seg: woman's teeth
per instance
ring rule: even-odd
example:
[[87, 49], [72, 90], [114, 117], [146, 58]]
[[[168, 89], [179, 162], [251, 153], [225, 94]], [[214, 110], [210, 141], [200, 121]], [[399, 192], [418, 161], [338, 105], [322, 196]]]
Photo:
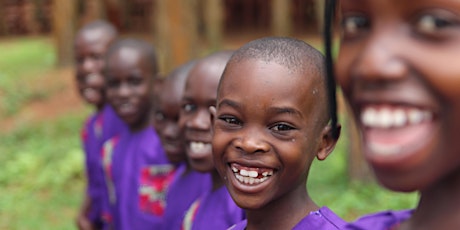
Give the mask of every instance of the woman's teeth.
[[378, 108], [374, 107], [365, 107], [361, 113], [361, 121], [365, 126], [375, 128], [387, 128], [396, 127], [394, 128], [402, 127], [408, 125], [416, 125], [428, 121], [432, 120], [433, 115], [430, 111], [419, 109], [414, 108], [408, 109], [397, 107], [383, 107]]
[[265, 181], [271, 176], [273, 175], [273, 170], [269, 169], [259, 169], [256, 171], [253, 170], [239, 169], [233, 165], [231, 168], [237, 180], [241, 182], [241, 183], [253, 185], [253, 184], [257, 184], [261, 183]]
[[192, 152], [199, 153], [207, 153], [212, 151], [212, 145], [210, 143], [198, 142], [192, 142], [194, 141], [190, 142], [190, 148]]

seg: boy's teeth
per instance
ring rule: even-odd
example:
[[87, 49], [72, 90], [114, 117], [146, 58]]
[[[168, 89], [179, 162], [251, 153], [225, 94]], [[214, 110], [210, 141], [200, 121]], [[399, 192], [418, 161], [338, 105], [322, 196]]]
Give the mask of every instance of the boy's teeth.
[[423, 122], [431, 120], [433, 116], [431, 112], [425, 110], [417, 109], [406, 109], [389, 107], [385, 107], [378, 109], [374, 107], [368, 107], [362, 110], [361, 117], [361, 121], [365, 126], [377, 128], [382, 128], [401, 127], [407, 125], [414, 125], [419, 124]]
[[238, 181], [245, 184], [251, 184], [249, 185], [261, 183], [267, 180], [269, 176], [273, 175], [273, 170], [269, 171], [265, 171], [261, 173], [258, 173], [260, 172], [254, 170], [240, 169], [234, 166], [231, 166], [231, 169], [233, 172]]
[[248, 177], [254, 178], [258, 177], [258, 172], [254, 171], [249, 171], [248, 175], [250, 176]]
[[207, 143], [199, 142], [190, 142], [190, 148], [193, 152], [200, 153], [205, 153], [211, 151], [212, 147], [211, 144]]

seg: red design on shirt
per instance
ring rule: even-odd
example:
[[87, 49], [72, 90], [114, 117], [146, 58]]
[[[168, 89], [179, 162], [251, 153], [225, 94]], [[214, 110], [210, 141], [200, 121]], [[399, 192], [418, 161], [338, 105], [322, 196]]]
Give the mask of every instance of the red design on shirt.
[[175, 173], [175, 168], [171, 165], [152, 165], [150, 166], [146, 166], [142, 168], [140, 174], [139, 197], [139, 206], [142, 211], [159, 216], [163, 215], [166, 205], [166, 193], [172, 180]]

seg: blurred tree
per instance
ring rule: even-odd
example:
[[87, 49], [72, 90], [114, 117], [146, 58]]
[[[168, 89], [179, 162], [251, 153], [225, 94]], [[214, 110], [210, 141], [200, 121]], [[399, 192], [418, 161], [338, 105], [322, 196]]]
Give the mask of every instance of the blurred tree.
[[57, 65], [60, 67], [68, 66], [73, 64], [74, 55], [73, 52], [73, 43], [75, 30], [76, 12], [76, 0], [53, 0], [53, 33], [54, 35], [57, 54]]
[[156, 46], [160, 53], [160, 69], [164, 72], [168, 72], [175, 67], [188, 61], [196, 57], [198, 50], [198, 37], [197, 14], [197, 0], [156, 0], [153, 6], [155, 11], [152, 18], [154, 26], [154, 38]]
[[206, 39], [210, 46], [211, 50], [217, 50], [221, 49], [222, 44], [223, 24], [224, 17], [223, 12], [224, 11], [223, 7], [223, 0], [204, 0], [202, 5], [204, 8], [204, 25], [205, 29]]
[[272, 5], [271, 9], [272, 15], [271, 28], [273, 35], [278, 36], [287, 36], [291, 35], [292, 29], [291, 9], [292, 3], [291, 1], [281, 0], [272, 0]]
[[78, 10], [79, 20], [79, 27], [92, 21], [99, 19], [105, 19], [105, 8], [103, 0], [87, 0], [81, 1], [81, 0], [77, 3], [79, 4]]
[[123, 28], [125, 19], [126, 17], [126, 12], [123, 10], [127, 7], [125, 7], [125, 1], [121, 0], [103, 0], [104, 6], [106, 11], [106, 15], [107, 19], [111, 22], [120, 30]]

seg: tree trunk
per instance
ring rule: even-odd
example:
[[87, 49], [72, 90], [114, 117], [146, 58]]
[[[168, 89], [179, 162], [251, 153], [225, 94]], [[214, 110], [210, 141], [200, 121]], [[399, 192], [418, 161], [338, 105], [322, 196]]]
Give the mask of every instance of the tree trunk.
[[57, 63], [58, 67], [69, 66], [73, 64], [74, 55], [73, 54], [73, 46], [75, 26], [76, 9], [75, 0], [53, 0], [53, 32], [55, 40], [56, 49], [57, 55]]
[[272, 16], [271, 25], [273, 34], [277, 36], [288, 36], [291, 34], [292, 30], [291, 25], [292, 27], [291, 12], [291, 1], [283, 0], [272, 0]]
[[196, 57], [198, 49], [198, 39], [197, 16], [196, 10], [197, 2], [193, 0], [157, 0], [154, 5], [155, 15], [154, 21], [155, 25], [155, 29], [154, 38], [156, 46], [160, 54], [160, 58], [159, 63], [161, 72], [169, 72], [175, 67], [188, 61]]
[[206, 39], [210, 46], [211, 50], [219, 50], [222, 45], [223, 21], [223, 0], [204, 0], [204, 19]]

